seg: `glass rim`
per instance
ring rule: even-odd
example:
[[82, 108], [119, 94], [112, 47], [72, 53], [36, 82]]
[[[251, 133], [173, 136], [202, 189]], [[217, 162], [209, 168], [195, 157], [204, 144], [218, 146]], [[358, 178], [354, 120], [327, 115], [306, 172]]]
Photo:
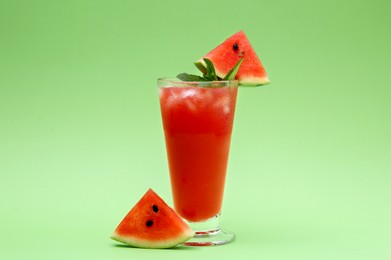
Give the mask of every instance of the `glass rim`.
[[196, 86], [208, 85], [213, 84], [223, 86], [228, 86], [232, 84], [234, 84], [238, 85], [238, 80], [228, 80], [208, 81], [183, 81], [174, 77], [161, 77], [157, 79], [158, 83], [171, 84], [178, 85], [178, 86], [182, 85], [191, 86]]

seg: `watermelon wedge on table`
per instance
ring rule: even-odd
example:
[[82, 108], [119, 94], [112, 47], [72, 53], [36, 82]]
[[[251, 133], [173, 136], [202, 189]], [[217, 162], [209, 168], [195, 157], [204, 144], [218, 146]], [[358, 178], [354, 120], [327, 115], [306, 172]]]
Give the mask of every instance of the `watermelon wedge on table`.
[[194, 233], [182, 219], [177, 215], [175, 211], [171, 208], [150, 188], [134, 207], [128, 213], [118, 226], [111, 237], [112, 239], [134, 247], [149, 248], [167, 248], [174, 247], [179, 244], [184, 242], [194, 236]]
[[264, 85], [270, 83], [269, 79], [263, 66], [259, 58], [250, 43], [247, 37], [243, 31], [239, 31], [227, 39], [196, 62], [195, 64], [204, 74], [206, 71], [206, 66], [204, 58], [211, 60], [215, 67], [216, 73], [219, 78], [224, 78], [227, 74], [237, 63], [240, 59], [245, 58], [240, 66], [235, 78], [238, 80], [240, 85]]

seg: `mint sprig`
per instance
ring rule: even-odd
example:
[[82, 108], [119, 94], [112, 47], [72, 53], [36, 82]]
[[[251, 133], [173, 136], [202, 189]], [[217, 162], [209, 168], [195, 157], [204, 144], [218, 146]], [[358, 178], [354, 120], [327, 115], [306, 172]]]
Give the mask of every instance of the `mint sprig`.
[[191, 82], [198, 81], [206, 81], [208, 80], [203, 77], [196, 75], [185, 73], [181, 73], [177, 75], [177, 78], [183, 81], [193, 81]]
[[217, 81], [218, 79], [217, 74], [216, 76], [215, 68], [211, 60], [210, 60], [206, 58], [203, 59], [206, 65], [206, 74], [204, 74], [204, 78], [205, 78], [209, 81]]
[[244, 58], [240, 59], [237, 63], [227, 74], [224, 78], [219, 78], [216, 74], [215, 68], [211, 60], [210, 60], [206, 58], [203, 59], [206, 65], [206, 68], [205, 73], [201, 76], [185, 73], [181, 73], [177, 75], [177, 78], [183, 81], [216, 81], [227, 80], [231, 80], [235, 79], [235, 77]]

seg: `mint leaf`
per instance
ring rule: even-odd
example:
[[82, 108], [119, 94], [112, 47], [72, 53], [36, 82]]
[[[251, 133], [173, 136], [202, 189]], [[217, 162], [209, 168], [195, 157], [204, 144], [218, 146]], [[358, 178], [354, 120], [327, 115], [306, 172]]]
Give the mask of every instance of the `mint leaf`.
[[217, 81], [218, 79], [216, 74], [214, 65], [213, 64], [209, 59], [205, 58], [203, 59], [206, 65], [206, 69], [207, 71], [205, 75], [204, 73], [204, 78], [205, 78], [210, 81]]
[[237, 62], [237, 63], [227, 74], [223, 79], [224, 80], [234, 80], [237, 73], [242, 62], [243, 62], [244, 58], [243, 58], [241, 59]]
[[195, 61], [197, 62], [194, 62], [194, 64], [197, 68], [198, 69], [204, 74], [206, 73], [206, 69], [203, 64], [199, 61]]
[[215, 68], [211, 60], [204, 58], [205, 66], [205, 68], [200, 62], [196, 62], [195, 64], [199, 69], [203, 71], [203, 76], [201, 76], [185, 73], [181, 73], [177, 75], [177, 78], [183, 81], [192, 81], [196, 82], [207, 81], [213, 81], [230, 80], [234, 80], [237, 73], [242, 62], [243, 62], [244, 58], [240, 59], [237, 63], [227, 74], [224, 78], [219, 78], [216, 73]]
[[196, 75], [185, 73], [181, 73], [177, 75], [177, 78], [183, 81], [206, 81], [208, 80], [203, 77]]

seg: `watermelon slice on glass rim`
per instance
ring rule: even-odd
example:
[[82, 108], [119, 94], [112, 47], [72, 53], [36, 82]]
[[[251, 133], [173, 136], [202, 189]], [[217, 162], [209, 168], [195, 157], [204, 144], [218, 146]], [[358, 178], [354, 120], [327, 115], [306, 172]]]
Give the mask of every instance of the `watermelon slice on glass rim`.
[[227, 39], [222, 43], [205, 55], [202, 58], [195, 62], [196, 67], [205, 74], [207, 66], [204, 59], [209, 59], [213, 64], [215, 68], [216, 74], [219, 78], [224, 78], [235, 65], [242, 59], [243, 59], [235, 78], [238, 80], [240, 85], [245, 85], [256, 86], [269, 84], [270, 81], [264, 68], [258, 56], [251, 45], [247, 37], [243, 31], [239, 31]]

